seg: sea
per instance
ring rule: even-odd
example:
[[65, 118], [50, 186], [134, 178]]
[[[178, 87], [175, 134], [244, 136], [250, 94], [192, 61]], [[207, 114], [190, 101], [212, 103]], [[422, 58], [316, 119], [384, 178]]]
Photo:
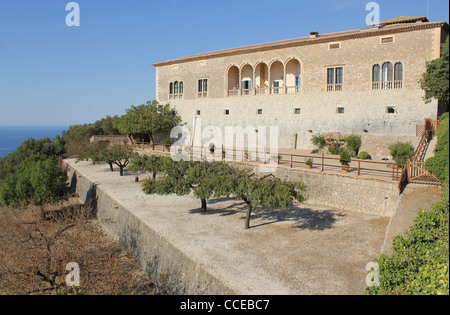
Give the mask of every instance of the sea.
[[68, 126], [18, 126], [14, 127], [6, 126], [0, 126], [0, 159], [5, 156], [15, 151], [22, 143], [24, 141], [30, 138], [38, 139], [47, 137], [53, 140], [57, 135], [61, 135], [63, 131], [68, 129]]

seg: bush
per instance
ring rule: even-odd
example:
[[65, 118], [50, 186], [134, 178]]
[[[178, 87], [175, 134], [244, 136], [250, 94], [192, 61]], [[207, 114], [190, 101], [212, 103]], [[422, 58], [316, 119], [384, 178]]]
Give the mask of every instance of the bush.
[[390, 146], [389, 147], [390, 153], [394, 160], [397, 164], [402, 165], [407, 164], [407, 160], [413, 157], [414, 151], [414, 147], [409, 143], [405, 143], [399, 142]]
[[348, 149], [351, 151], [352, 155], [353, 156], [357, 156], [362, 143], [361, 137], [354, 135], [350, 135], [344, 140], [346, 144]]
[[[434, 204], [431, 210], [427, 212], [420, 210], [414, 224], [404, 236], [397, 236], [393, 243], [393, 252], [392, 256], [381, 255], [376, 261], [380, 268], [380, 286], [367, 288], [367, 294], [373, 294], [386, 295], [390, 294], [401, 295], [449, 295], [449, 211], [448, 162], [449, 158], [448, 143], [448, 113], [441, 118], [441, 127], [438, 133], [438, 142], [435, 159], [442, 162], [446, 160], [446, 171], [442, 171], [442, 167], [432, 168], [443, 181], [442, 197], [438, 203]], [[443, 166], [436, 162], [435, 166]]]
[[314, 135], [311, 140], [311, 142], [319, 149], [317, 149], [318, 151], [323, 149], [324, 148], [326, 144], [326, 140], [324, 136], [322, 135]]
[[340, 157], [340, 163], [343, 165], [349, 165], [351, 161], [351, 157], [350, 153], [346, 150], [345, 150], [341, 152]]
[[358, 158], [363, 160], [367, 160], [372, 158], [371, 157], [368, 152], [364, 151], [363, 151], [359, 153]]
[[61, 169], [55, 157], [47, 157], [39, 154], [31, 156], [24, 161], [19, 169], [16, 173], [12, 173], [8, 175], [5, 181], [0, 184], [0, 205], [13, 206], [19, 203], [31, 203], [40, 206], [50, 202], [56, 202], [68, 196], [69, 189], [67, 183], [67, 176]]
[[447, 176], [449, 172], [449, 114], [447, 113], [441, 117], [440, 127], [438, 131], [438, 142], [434, 151], [435, 155], [434, 157], [427, 160], [425, 168], [436, 176], [441, 180], [444, 180]]

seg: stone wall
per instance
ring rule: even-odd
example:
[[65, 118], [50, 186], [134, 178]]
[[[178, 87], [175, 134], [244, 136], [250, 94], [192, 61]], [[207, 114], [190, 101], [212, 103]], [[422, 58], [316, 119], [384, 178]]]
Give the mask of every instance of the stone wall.
[[[398, 183], [386, 180], [372, 178], [341, 175], [337, 173], [324, 173], [309, 171], [296, 170], [279, 167], [273, 174], [278, 178], [293, 181], [303, 181], [307, 187], [305, 194], [308, 196], [306, 204], [330, 206], [336, 208], [355, 212], [388, 217], [392, 216], [396, 205], [400, 197]], [[256, 173], [260, 173], [259, 167], [252, 167]]]
[[[328, 43], [322, 43], [268, 50], [208, 59], [203, 62], [195, 61], [157, 67], [157, 99], [162, 103], [170, 102], [179, 113], [187, 127], [192, 131], [195, 119], [201, 118], [204, 126], [217, 126], [223, 129], [226, 126], [279, 126], [279, 146], [285, 148], [312, 149], [311, 134], [340, 132], [347, 134], [382, 136], [415, 137], [416, 125], [422, 125], [426, 118], [436, 119], [438, 114], [438, 105], [436, 101], [426, 104], [423, 99], [424, 93], [420, 86], [419, 81], [426, 68], [426, 62], [436, 58], [441, 38], [441, 28], [431, 28], [394, 34], [396, 40], [391, 45], [380, 45], [380, 36], [371, 36], [341, 41], [341, 48], [334, 51], [328, 50]], [[301, 86], [298, 94], [227, 97], [229, 67], [235, 65], [242, 69], [249, 64], [255, 70], [258, 64], [263, 63], [269, 66], [274, 62], [281, 61], [284, 65], [293, 58], [299, 60], [301, 65]], [[388, 61], [392, 63], [402, 62], [404, 67], [403, 89], [383, 90], [372, 90], [372, 67], [376, 64], [382, 64]], [[344, 67], [344, 83], [342, 92], [327, 92], [327, 67]], [[184, 92], [183, 99], [169, 99], [169, 83], [179, 80], [184, 82]], [[208, 78], [208, 98], [197, 98], [198, 79]], [[388, 107], [395, 107], [393, 114], [388, 112]], [[344, 108], [344, 114], [337, 113], [340, 107]], [[300, 109], [300, 114], [296, 114], [296, 109]]]
[[200, 266], [172, 245], [157, 232], [137, 218], [126, 208], [117, 202], [114, 197], [104, 192], [102, 188], [66, 165], [71, 186], [75, 188], [81, 202], [91, 205], [98, 218], [106, 229], [127, 252], [141, 262], [143, 268], [148, 274], [150, 278], [158, 280], [162, 294], [191, 295], [202, 295], [206, 294], [219, 295], [236, 294], [233, 290], [223, 285], [220, 281], [204, 271]]

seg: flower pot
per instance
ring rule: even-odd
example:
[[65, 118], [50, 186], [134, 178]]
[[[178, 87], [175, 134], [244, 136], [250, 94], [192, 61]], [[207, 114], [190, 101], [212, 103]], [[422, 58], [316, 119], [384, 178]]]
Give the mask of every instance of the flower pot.
[[308, 169], [312, 169], [313, 165], [311, 164], [306, 164], [306, 166]]
[[349, 165], [342, 165], [341, 168], [342, 166], [342, 170], [344, 173], [348, 173], [349, 171]]

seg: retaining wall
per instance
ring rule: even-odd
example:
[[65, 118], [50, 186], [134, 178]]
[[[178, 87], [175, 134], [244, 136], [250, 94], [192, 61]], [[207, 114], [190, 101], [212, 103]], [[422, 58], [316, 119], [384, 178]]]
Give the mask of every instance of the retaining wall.
[[111, 196], [94, 183], [66, 164], [66, 168], [71, 185], [79, 196], [80, 201], [91, 206], [104, 227], [128, 253], [140, 261], [144, 270], [148, 273], [149, 277], [158, 281], [161, 294], [192, 295], [232, 295], [237, 294], [214, 277], [206, 272], [195, 262], [165, 240], [162, 236], [136, 217], [126, 208], [120, 204]]

